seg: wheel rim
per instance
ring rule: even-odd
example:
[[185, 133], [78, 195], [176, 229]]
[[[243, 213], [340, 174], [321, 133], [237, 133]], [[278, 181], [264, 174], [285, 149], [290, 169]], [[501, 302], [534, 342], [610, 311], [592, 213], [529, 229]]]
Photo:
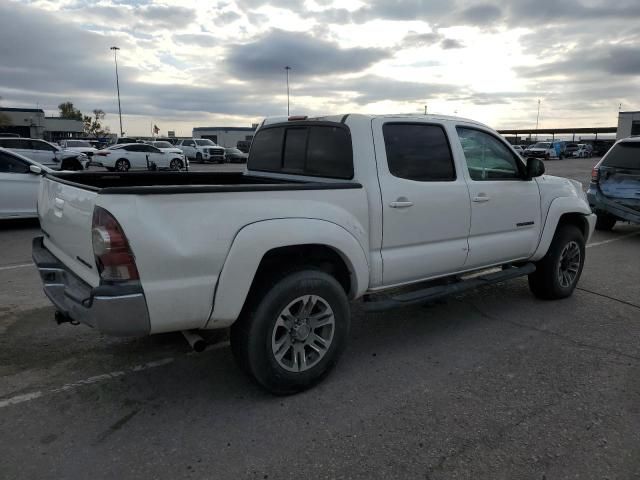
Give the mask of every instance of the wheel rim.
[[121, 171], [127, 171], [128, 169], [126, 163], [123, 161], [118, 161], [116, 164], [116, 170]]
[[335, 329], [335, 316], [328, 302], [321, 297], [314, 295], [306, 295], [297, 298], [288, 304], [279, 314], [272, 333], [272, 352], [279, 366], [290, 372], [303, 372], [315, 366], [326, 354], [331, 346]]
[[173, 159], [170, 163], [170, 168], [174, 170], [178, 170], [181, 168], [180, 161]]
[[558, 268], [557, 274], [560, 285], [564, 288], [568, 288], [575, 282], [579, 272], [581, 260], [581, 251], [577, 242], [571, 241], [565, 245], [561, 253]]

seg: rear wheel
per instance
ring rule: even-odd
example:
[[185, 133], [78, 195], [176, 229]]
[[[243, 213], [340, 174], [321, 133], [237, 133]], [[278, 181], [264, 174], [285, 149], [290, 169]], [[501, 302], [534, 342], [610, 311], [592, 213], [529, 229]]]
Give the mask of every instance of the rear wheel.
[[128, 160], [124, 159], [120, 159], [116, 161], [115, 166], [115, 170], [121, 172], [127, 172], [130, 168], [130, 164]]
[[536, 263], [536, 271], [528, 276], [530, 290], [538, 297], [544, 299], [559, 299], [568, 297], [572, 294], [579, 280], [584, 265], [585, 253], [585, 240], [581, 231], [575, 225], [560, 225], [557, 229], [553, 240], [546, 255]]
[[617, 220], [614, 216], [607, 214], [598, 214], [595, 229], [602, 231], [611, 231], [615, 225]]
[[323, 379], [335, 365], [346, 344], [350, 323], [349, 305], [345, 292], [336, 279], [324, 272], [315, 270], [303, 270], [288, 274], [275, 283], [271, 279], [253, 290], [241, 315], [231, 329], [231, 344], [233, 353], [240, 366], [264, 388], [274, 394], [285, 395], [302, 391], [311, 387]]

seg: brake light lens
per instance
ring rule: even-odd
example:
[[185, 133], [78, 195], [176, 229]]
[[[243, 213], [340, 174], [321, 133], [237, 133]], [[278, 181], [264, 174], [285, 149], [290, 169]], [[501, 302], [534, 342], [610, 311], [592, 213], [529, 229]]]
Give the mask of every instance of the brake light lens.
[[597, 183], [599, 182], [600, 176], [600, 172], [598, 168], [597, 167], [593, 167], [591, 175], [591, 178], [592, 182]]
[[95, 155], [106, 156], [110, 154], [112, 152], [108, 151], [98, 151], [93, 154]]
[[135, 280], [139, 280], [139, 274], [135, 262], [135, 258], [131, 250], [127, 239], [121, 227], [114, 217], [106, 210], [100, 207], [95, 207], [93, 215], [92, 230], [92, 241], [95, 260], [101, 279], [107, 282], [123, 282]]

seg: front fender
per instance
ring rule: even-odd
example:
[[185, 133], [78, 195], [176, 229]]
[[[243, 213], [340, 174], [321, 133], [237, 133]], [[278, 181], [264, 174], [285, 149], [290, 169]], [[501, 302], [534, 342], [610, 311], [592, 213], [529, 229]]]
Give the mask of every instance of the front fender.
[[314, 219], [295, 218], [268, 220], [254, 223], [244, 227], [235, 237], [219, 277], [214, 298], [214, 306], [206, 328], [221, 328], [231, 325], [240, 314], [258, 268], [262, 259], [266, 253], [273, 249], [282, 247], [313, 244], [326, 246], [333, 249], [342, 257], [351, 273], [352, 288], [350, 294], [351, 299], [359, 297], [368, 289], [369, 279], [369, 267], [365, 251], [355, 237], [342, 227], [332, 222]]
[[550, 205], [546, 218], [540, 241], [534, 254], [530, 260], [535, 261], [539, 260], [545, 256], [550, 246], [562, 215], [572, 213], [577, 213], [585, 216], [588, 226], [588, 234], [584, 241], [588, 241], [596, 222], [591, 218], [592, 214], [591, 210], [587, 202], [577, 197], [560, 197], [553, 200]]

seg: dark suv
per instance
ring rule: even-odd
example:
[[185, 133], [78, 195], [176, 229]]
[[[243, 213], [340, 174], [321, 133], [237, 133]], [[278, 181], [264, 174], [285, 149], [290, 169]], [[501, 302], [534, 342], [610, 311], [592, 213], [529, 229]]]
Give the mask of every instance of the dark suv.
[[593, 169], [591, 183], [587, 194], [589, 203], [592, 209], [597, 215], [596, 229], [603, 230], [612, 230], [617, 220], [622, 220], [640, 224], [640, 137], [631, 137], [617, 142]]

